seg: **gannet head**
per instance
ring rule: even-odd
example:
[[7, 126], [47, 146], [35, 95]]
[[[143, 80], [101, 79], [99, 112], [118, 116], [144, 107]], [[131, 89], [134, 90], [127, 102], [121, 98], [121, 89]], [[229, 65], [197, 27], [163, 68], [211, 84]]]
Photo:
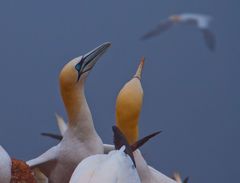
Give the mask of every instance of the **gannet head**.
[[79, 57], [75, 58], [66, 64], [63, 68], [61, 72], [59, 77], [60, 81], [60, 87], [68, 89], [73, 88], [79, 84], [77, 83], [81, 83], [84, 82], [88, 75], [90, 71], [94, 66], [103, 53], [109, 48], [111, 44], [108, 42], [101, 45], [84, 55]]
[[143, 90], [141, 84], [141, 76], [142, 70], [144, 63], [144, 58], [143, 58], [140, 63], [138, 67], [137, 71], [133, 78], [125, 84], [123, 88], [120, 91], [117, 97], [116, 104], [116, 119], [117, 125], [121, 130], [123, 132], [127, 139], [129, 144], [132, 144], [138, 140], [138, 122], [141, 110], [143, 98]]

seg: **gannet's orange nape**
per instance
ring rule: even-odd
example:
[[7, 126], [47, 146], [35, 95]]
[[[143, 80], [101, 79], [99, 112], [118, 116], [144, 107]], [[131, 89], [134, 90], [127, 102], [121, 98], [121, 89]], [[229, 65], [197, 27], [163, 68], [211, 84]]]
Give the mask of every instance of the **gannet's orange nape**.
[[132, 144], [138, 140], [138, 123], [141, 110], [142, 106], [143, 96], [143, 90], [141, 84], [141, 75], [144, 63], [144, 58], [142, 58], [135, 75], [134, 76], [131, 80], [126, 83], [120, 91], [117, 97], [116, 104], [116, 121], [117, 125], [127, 138], [129, 144]]

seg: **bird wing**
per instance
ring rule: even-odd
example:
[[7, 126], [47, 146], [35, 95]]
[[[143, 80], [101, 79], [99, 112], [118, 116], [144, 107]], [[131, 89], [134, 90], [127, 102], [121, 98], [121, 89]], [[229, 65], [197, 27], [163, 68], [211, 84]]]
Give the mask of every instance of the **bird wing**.
[[[102, 155], [94, 155], [89, 157], [85, 159], [80, 163], [78, 165], [74, 171], [72, 175], [69, 183], [89, 182], [90, 182], [91, 178], [95, 176], [95, 174], [99, 169], [100, 166], [101, 168], [102, 163], [106, 160], [107, 156], [108, 155], [104, 155], [100, 154]], [[107, 171], [106, 173], [108, 173]]]
[[123, 133], [121, 131], [117, 126], [113, 126], [112, 129], [114, 134], [113, 138], [115, 149], [119, 150], [120, 148], [121, 150], [122, 146], [125, 146], [126, 147], [124, 152], [131, 158], [134, 165], [136, 168], [136, 164], [134, 158], [132, 149]]
[[201, 29], [202, 32], [204, 37], [205, 42], [208, 48], [212, 51], [214, 51], [216, 47], [216, 39], [214, 34], [208, 29]]
[[59, 140], [59, 141], [62, 140], [63, 136], [62, 138], [62, 135], [55, 134], [51, 133], [46, 133], [44, 132], [40, 134], [43, 136], [50, 137], [51, 138]]
[[163, 21], [154, 29], [148, 32], [141, 37], [142, 40], [144, 40], [157, 36], [163, 32], [164, 32], [171, 28], [174, 23], [169, 19], [164, 21]]
[[63, 135], [67, 128], [67, 124], [66, 123], [62, 117], [56, 113], [55, 116], [56, 116], [57, 124], [59, 128], [61, 135]]
[[131, 146], [132, 151], [134, 151], [143, 145], [149, 140], [160, 133], [162, 132], [160, 131], [153, 133], [147, 136], [146, 136], [143, 138], [139, 140], [133, 144]]
[[57, 146], [59, 145], [55, 146], [51, 148], [47, 151], [38, 157], [34, 159], [30, 160], [26, 162], [30, 167], [31, 168], [39, 167], [40, 166], [50, 163], [52, 163], [57, 160], [57, 158], [59, 146]]
[[197, 19], [198, 26], [199, 28], [204, 29], [208, 28], [210, 23], [212, 19], [212, 17], [205, 15], [198, 15], [196, 21]]

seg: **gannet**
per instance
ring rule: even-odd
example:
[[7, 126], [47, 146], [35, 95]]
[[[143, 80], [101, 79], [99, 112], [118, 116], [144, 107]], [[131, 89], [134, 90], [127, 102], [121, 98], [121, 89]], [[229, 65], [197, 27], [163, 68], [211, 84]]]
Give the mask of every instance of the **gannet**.
[[[141, 76], [144, 63], [144, 59], [143, 57], [139, 65], [136, 73], [131, 80], [126, 83], [120, 91], [117, 97], [116, 104], [116, 123], [126, 137], [130, 144], [138, 140], [138, 126], [139, 118], [141, 110], [143, 98], [143, 89], [141, 83]], [[136, 167], [142, 183], [176, 183], [170, 178], [169, 178], [160, 172], [149, 166], [147, 164], [139, 150], [134, 151], [134, 156], [136, 163]]]
[[[129, 144], [135, 143], [138, 139], [138, 122], [140, 114], [142, 104], [143, 96], [143, 90], [141, 84], [141, 76], [144, 63], [144, 59], [143, 57], [135, 74], [131, 80], [124, 85], [120, 91], [116, 101], [116, 124], [121, 130], [124, 134]], [[175, 181], [163, 174], [147, 164], [140, 151], [136, 150], [133, 154], [136, 162], [136, 167], [142, 183], [176, 183]], [[114, 150], [114, 145], [104, 144], [104, 154]]]
[[133, 151], [141, 146], [148, 140], [161, 132], [157, 132], [152, 134], [135, 143], [134, 145], [130, 146], [124, 136], [119, 129], [115, 126], [113, 126], [115, 150], [110, 151], [108, 154], [94, 155], [89, 157], [85, 159], [81, 162], [79, 164], [75, 170], [71, 178], [70, 183], [83, 183], [81, 182], [95, 183], [139, 183], [141, 182], [138, 174], [136, 170], [135, 161], [133, 155]]
[[187, 177], [182, 181], [180, 174], [177, 172], [176, 171], [173, 175], [173, 179], [176, 180], [177, 183], [188, 183], [189, 177]]
[[130, 81], [126, 83], [120, 91], [117, 97], [116, 102], [116, 123], [117, 125], [121, 130], [127, 138], [129, 144], [135, 143], [138, 138], [138, 126], [139, 116], [141, 111], [143, 98], [143, 91], [140, 80], [141, 80], [141, 76], [142, 70], [144, 63], [144, 58], [143, 58], [140, 63], [136, 72], [136, 73]]
[[23, 182], [32, 183], [36, 183], [36, 181], [34, 178], [32, 171], [31, 171], [29, 166], [23, 161], [15, 159], [11, 159], [7, 152], [6, 152], [2, 146], [0, 146], [0, 182], [3, 183], [14, 183]]
[[84, 84], [89, 72], [103, 53], [110, 47], [110, 43], [104, 43], [98, 47], [83, 56], [78, 57], [72, 60], [65, 65], [62, 70], [59, 77], [60, 83], [60, 90], [67, 114], [68, 118], [68, 129], [64, 132], [63, 137], [59, 144], [53, 147], [38, 157], [27, 162], [30, 167], [33, 168], [38, 167], [48, 178], [51, 183], [68, 183], [75, 168], [81, 160], [91, 155], [103, 153], [103, 146], [102, 141], [95, 130], [90, 110], [87, 103], [84, 92]]
[[212, 17], [210, 16], [200, 14], [196, 14], [184, 13], [186, 14], [174, 15], [169, 17], [165, 20], [164, 20], [156, 27], [152, 30], [143, 35], [142, 38], [143, 40], [151, 38], [157, 36], [163, 32], [168, 30], [169, 29], [174, 25], [178, 24], [182, 24], [191, 25], [197, 27], [202, 33], [204, 37], [205, 42], [208, 48], [212, 51], [214, 51], [216, 46], [216, 42], [215, 35], [210, 31], [209, 26], [212, 19]]

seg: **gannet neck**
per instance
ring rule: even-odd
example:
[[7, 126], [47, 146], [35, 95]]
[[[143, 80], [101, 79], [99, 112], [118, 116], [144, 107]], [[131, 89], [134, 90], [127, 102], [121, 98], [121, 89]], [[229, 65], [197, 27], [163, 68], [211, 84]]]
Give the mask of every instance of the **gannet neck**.
[[138, 120], [132, 120], [128, 122], [131, 123], [131, 126], [128, 124], [121, 122], [117, 122], [117, 126], [121, 129], [126, 137], [129, 144], [132, 144], [138, 140], [139, 134], [138, 124]]
[[93, 131], [94, 129], [92, 117], [90, 110], [85, 97], [84, 86], [84, 81], [81, 80], [75, 87], [70, 89], [61, 87], [61, 93], [64, 104], [67, 112], [68, 120], [68, 124], [70, 128], [72, 127], [76, 127], [81, 129], [81, 132], [83, 132], [90, 135], [89, 131]]
[[139, 65], [135, 75], [134, 76], [131, 80], [126, 83], [120, 91], [117, 97], [116, 104], [116, 121], [117, 125], [127, 138], [129, 144], [132, 144], [138, 140], [138, 123], [141, 110], [142, 106], [143, 96], [143, 90], [141, 84], [141, 76], [144, 63], [144, 58], [142, 58]]

